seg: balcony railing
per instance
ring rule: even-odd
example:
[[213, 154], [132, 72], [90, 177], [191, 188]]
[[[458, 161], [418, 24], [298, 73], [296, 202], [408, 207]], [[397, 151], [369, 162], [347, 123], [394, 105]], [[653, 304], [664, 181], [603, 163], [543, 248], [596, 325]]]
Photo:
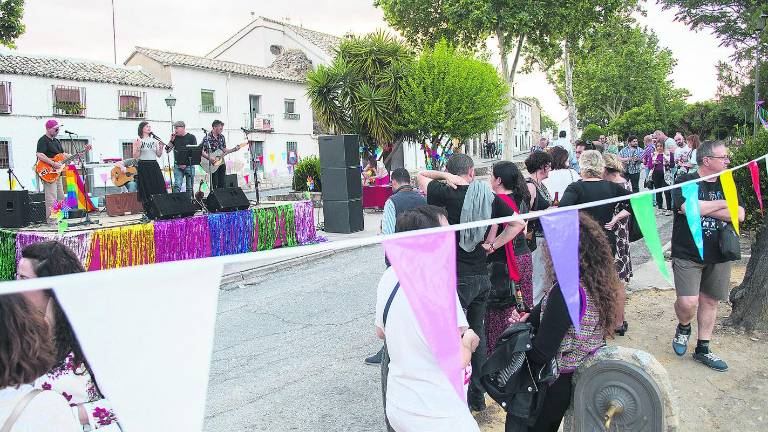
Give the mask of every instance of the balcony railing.
[[219, 113], [221, 112], [221, 108], [220, 106], [210, 105], [200, 105], [200, 112], [203, 113]]
[[0, 114], [10, 114], [12, 111], [11, 83], [6, 81], [0, 81]]
[[288, 112], [284, 113], [284, 119], [289, 120], [300, 120], [300, 114], [298, 113], [286, 113]]
[[147, 101], [145, 92], [131, 91], [122, 91], [121, 89], [118, 93], [118, 102], [119, 118], [124, 119], [140, 119], [146, 117], [146, 111]]
[[271, 114], [255, 114], [252, 118], [250, 113], [243, 113], [243, 128], [255, 132], [274, 132], [274, 116]]
[[85, 116], [86, 112], [86, 106], [85, 87], [62, 86], [52, 85], [53, 99], [53, 115], [66, 116]]

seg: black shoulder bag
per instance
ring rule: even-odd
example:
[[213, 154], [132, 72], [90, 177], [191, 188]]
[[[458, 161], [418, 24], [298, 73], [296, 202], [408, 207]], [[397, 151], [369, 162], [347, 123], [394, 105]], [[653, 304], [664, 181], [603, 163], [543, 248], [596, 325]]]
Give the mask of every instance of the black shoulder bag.
[[741, 259], [741, 248], [739, 238], [732, 224], [723, 221], [718, 228], [720, 252], [724, 260], [729, 261], [736, 261]]

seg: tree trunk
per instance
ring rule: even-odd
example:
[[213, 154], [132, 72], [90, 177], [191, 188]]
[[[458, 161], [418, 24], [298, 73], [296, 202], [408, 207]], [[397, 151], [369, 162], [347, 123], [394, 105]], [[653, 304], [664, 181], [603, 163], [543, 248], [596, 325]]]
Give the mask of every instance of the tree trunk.
[[755, 330], [764, 332], [768, 331], [768, 218], [764, 218], [763, 226], [759, 230], [751, 249], [751, 256], [748, 262], [745, 276], [741, 284], [732, 290], [730, 300], [733, 306], [732, 313], [728, 320], [729, 324], [738, 327], [743, 327], [750, 332]]
[[515, 52], [515, 56], [511, 70], [508, 64], [508, 48], [506, 45], [506, 40], [502, 32], [498, 30], [496, 33], [498, 41], [501, 59], [502, 74], [510, 88], [510, 98], [507, 107], [507, 115], [505, 116], [503, 132], [503, 150], [502, 159], [507, 160], [512, 160], [514, 153], [513, 149], [514, 133], [514, 122], [516, 114], [516, 110], [513, 96], [515, 75], [525, 37], [524, 35], [519, 36], [518, 42]]
[[578, 129], [578, 119], [573, 90], [573, 66], [570, 57], [570, 51], [567, 39], [564, 43], [563, 51], [565, 70], [565, 85], [570, 133], [568, 138], [572, 141], [576, 140], [576, 136]]

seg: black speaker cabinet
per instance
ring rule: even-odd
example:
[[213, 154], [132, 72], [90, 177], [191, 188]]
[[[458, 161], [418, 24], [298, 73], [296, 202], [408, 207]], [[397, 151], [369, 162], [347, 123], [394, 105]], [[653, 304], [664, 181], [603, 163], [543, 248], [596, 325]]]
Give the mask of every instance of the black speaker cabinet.
[[151, 219], [168, 219], [192, 216], [195, 214], [196, 209], [189, 196], [186, 192], [178, 192], [180, 193], [160, 194], [151, 195], [148, 205], [148, 212], [147, 217]]
[[362, 197], [362, 183], [360, 171], [358, 167], [352, 168], [321, 168], [322, 196], [324, 200], [343, 200], [358, 199]]
[[23, 190], [21, 191], [0, 191], [0, 227], [9, 228], [20, 228], [29, 225], [30, 204], [28, 191]]
[[337, 201], [330, 201], [324, 200], [323, 204], [323, 208], [325, 232], [332, 233], [342, 233], [347, 234], [364, 230], [364, 224], [362, 204], [361, 198], [353, 200]]
[[46, 222], [46, 208], [44, 202], [30, 202], [30, 209], [29, 224], [41, 224]]
[[44, 192], [31, 192], [29, 195], [31, 204], [32, 203], [45, 202], [45, 196]]
[[337, 168], [356, 167], [360, 166], [360, 155], [358, 135], [324, 135], [319, 137], [319, 152], [321, 168]]
[[238, 182], [237, 174], [230, 174], [225, 176], [225, 182], [224, 187], [229, 188], [235, 188], [239, 187]]
[[250, 205], [249, 201], [242, 189], [238, 187], [231, 188], [225, 188], [213, 189], [206, 199], [205, 205], [210, 212], [225, 212], [248, 209]]

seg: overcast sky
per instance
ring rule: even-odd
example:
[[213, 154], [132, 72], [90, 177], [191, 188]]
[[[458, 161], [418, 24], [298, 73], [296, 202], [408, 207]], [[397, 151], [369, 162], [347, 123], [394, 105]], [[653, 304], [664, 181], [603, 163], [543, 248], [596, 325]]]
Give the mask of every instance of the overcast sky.
[[[116, 16], [117, 58], [120, 64], [129, 56], [135, 45], [199, 55], [205, 54], [251, 21], [251, 13], [291, 22], [316, 30], [341, 35], [348, 32], [363, 33], [387, 27], [381, 11], [374, 7], [371, 0], [283, 0], [279, 2], [260, 0], [220, 0], [213, 2], [194, 0], [114, 0]], [[113, 58], [111, 4], [109, 0], [35, 0], [26, 2], [24, 21], [28, 30], [17, 42], [18, 52], [71, 57], [111, 62]], [[726, 60], [731, 51], [718, 47], [718, 40], [706, 32], [694, 33], [681, 23], [674, 23], [672, 12], [663, 12], [652, 2], [647, 5], [648, 17], [640, 17], [641, 22], [654, 28], [662, 45], [671, 49], [678, 62], [673, 78], [677, 86], [688, 88], [692, 95], [690, 101], [706, 100], [714, 96], [717, 84], [715, 66], [718, 60]], [[515, 95], [538, 97], [544, 106], [545, 111], [557, 121], [565, 119], [565, 111], [541, 72], [518, 77]]]

